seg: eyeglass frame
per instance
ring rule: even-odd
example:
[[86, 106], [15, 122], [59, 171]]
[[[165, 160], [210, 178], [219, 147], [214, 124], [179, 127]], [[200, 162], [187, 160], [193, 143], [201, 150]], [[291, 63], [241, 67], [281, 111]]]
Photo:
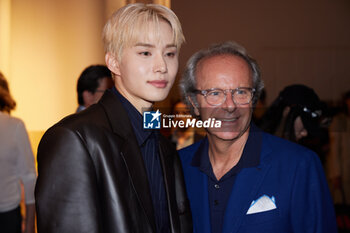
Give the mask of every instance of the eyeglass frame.
[[[200, 94], [203, 95], [207, 103], [212, 106], [219, 106], [223, 104], [224, 104], [227, 99], [227, 94], [228, 90], [231, 94], [231, 97], [233, 101], [236, 105], [245, 105], [251, 103], [252, 99], [253, 100], [256, 90], [255, 88], [247, 87], [238, 87], [234, 89], [225, 89], [225, 90], [218, 88], [213, 88], [204, 90], [194, 89], [192, 92], [196, 94]], [[207, 97], [208, 93], [215, 90], [218, 91], [222, 91], [224, 94], [224, 98], [222, 102], [222, 103], [215, 105], [211, 104], [207, 101]], [[251, 96], [250, 100], [246, 103], [242, 104], [238, 103], [237, 104], [234, 97], [236, 92], [243, 89], [248, 91], [251, 92]]]

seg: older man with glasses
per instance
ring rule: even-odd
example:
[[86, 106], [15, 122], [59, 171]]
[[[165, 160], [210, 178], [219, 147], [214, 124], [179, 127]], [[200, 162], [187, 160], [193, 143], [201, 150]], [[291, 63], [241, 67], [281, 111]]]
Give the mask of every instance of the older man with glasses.
[[311, 233], [331, 233], [337, 231], [334, 211], [332, 202], [321, 164], [316, 154], [305, 148], [261, 131], [251, 122], [253, 110], [263, 86], [258, 65], [255, 60], [248, 56], [244, 48], [234, 42], [225, 42], [197, 52], [190, 58], [181, 83], [182, 93], [193, 113], [202, 120], [213, 118], [222, 122], [221, 128], [207, 128], [207, 138], [180, 151], [188, 194], [193, 216], [194, 231], [200, 233], [256, 232], [267, 233], [296, 232]]

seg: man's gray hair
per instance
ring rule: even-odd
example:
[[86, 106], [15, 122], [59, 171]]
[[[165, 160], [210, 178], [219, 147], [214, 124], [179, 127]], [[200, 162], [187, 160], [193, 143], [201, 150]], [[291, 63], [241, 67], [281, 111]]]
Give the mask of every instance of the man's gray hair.
[[196, 98], [196, 94], [193, 93], [196, 88], [196, 72], [198, 64], [203, 59], [212, 57], [220, 55], [229, 55], [236, 56], [240, 57], [246, 61], [248, 65], [252, 72], [253, 88], [256, 90], [252, 101], [254, 107], [258, 100], [261, 92], [264, 87], [263, 81], [261, 80], [260, 73], [260, 69], [256, 61], [248, 55], [244, 47], [235, 42], [229, 41], [222, 43], [213, 45], [206, 49], [201, 50], [192, 55], [192, 56], [188, 61], [180, 83], [180, 88], [182, 96], [185, 102], [190, 108], [192, 113], [194, 109], [189, 99], [190, 97], [194, 105], [198, 106]]

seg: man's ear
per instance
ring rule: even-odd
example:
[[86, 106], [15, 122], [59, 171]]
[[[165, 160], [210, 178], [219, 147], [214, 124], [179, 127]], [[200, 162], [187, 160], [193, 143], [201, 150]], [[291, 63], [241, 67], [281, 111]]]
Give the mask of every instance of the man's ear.
[[105, 61], [107, 66], [109, 70], [117, 76], [120, 76], [120, 68], [119, 63], [115, 56], [110, 53], [107, 53], [105, 56]]
[[198, 117], [200, 114], [198, 107], [192, 99], [191, 96], [189, 96], [187, 97], [189, 102], [190, 102], [194, 109], [194, 112]]

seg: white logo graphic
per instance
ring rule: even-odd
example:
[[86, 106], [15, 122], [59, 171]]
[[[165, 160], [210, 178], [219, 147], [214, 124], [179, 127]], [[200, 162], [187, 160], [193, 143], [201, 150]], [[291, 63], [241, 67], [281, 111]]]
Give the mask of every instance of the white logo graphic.
[[143, 115], [143, 128], [146, 129], [160, 129], [160, 118], [161, 114], [158, 109], [156, 112], [152, 111], [148, 112], [144, 112]]
[[[157, 110], [156, 112], [154, 111], [147, 111], [143, 113], [143, 128], [146, 129], [160, 129], [162, 124], [163, 129], [164, 128], [191, 128], [189, 127], [196, 128], [220, 128], [222, 123], [221, 121], [217, 120], [214, 118], [210, 118], [204, 121], [194, 118], [193, 119], [191, 115], [168, 115], [164, 114], [164, 115]], [[180, 118], [181, 117], [182, 118], [178, 120], [175, 118]], [[161, 122], [161, 115], [163, 119], [162, 120]]]

